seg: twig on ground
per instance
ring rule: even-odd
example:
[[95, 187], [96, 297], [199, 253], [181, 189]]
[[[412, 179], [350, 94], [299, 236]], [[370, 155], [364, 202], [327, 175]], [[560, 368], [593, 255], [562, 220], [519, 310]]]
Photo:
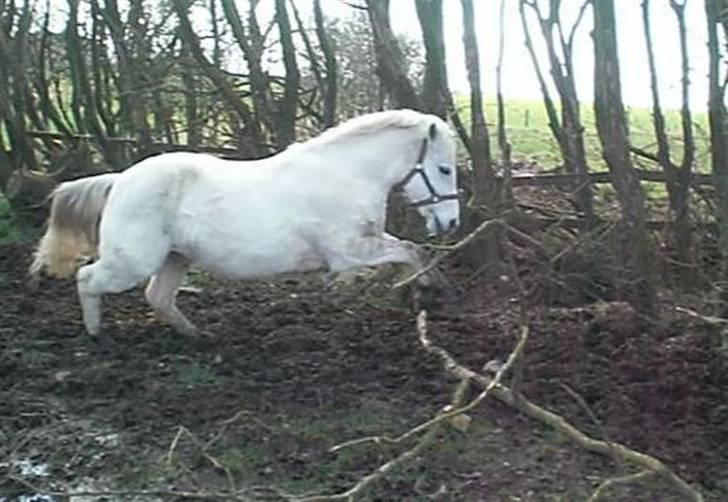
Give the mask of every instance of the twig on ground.
[[[504, 375], [513, 365], [523, 352], [528, 336], [528, 326], [522, 329], [519, 340], [506, 361], [499, 369], [492, 380], [476, 398], [463, 406], [454, 408], [449, 406], [440, 414], [426, 421], [395, 438], [384, 436], [372, 436], [353, 440], [334, 446], [330, 451], [335, 452], [348, 447], [372, 442], [378, 444], [384, 443], [391, 444], [396, 444], [406, 440], [443, 422], [473, 409], [485, 400], [493, 388], [499, 384]], [[421, 344], [429, 351], [439, 349], [436, 347], [432, 348], [431, 344], [427, 337], [427, 316], [426, 311], [422, 309], [417, 318], [417, 328]], [[461, 380], [468, 382], [467, 378]]]
[[237, 490], [234, 478], [230, 469], [223, 464], [213, 456], [206, 451], [210, 444], [204, 444], [184, 426], [179, 426], [177, 433], [168, 452], [167, 459], [167, 463], [171, 464], [173, 455], [180, 440], [183, 435], [187, 436], [197, 448], [202, 456], [215, 468], [224, 472], [227, 480], [230, 493], [236, 493]]
[[[340, 500], [353, 500], [354, 497], [364, 492], [370, 485], [386, 476], [390, 472], [412, 460], [429, 447], [434, 441], [442, 430], [442, 424], [440, 420], [432, 425], [413, 447], [403, 452], [391, 460], [381, 465], [371, 473], [363, 477], [350, 489], [340, 493], [331, 495], [327, 495], [311, 496], [291, 499], [294, 502], [322, 502]], [[449, 407], [458, 409], [460, 407], [467, 387], [467, 379], [461, 379], [454, 392]]]
[[675, 310], [679, 312], [684, 313], [690, 316], [708, 323], [714, 325], [728, 325], [728, 319], [714, 316], [707, 316], [699, 313], [693, 310], [683, 307], [679, 306], [675, 306]]
[[[602, 421], [596, 415], [583, 397], [565, 383], [561, 383], [561, 387], [572, 397], [587, 414], [590, 419], [599, 429], [602, 436], [607, 444], [611, 445], [612, 443], [608, 433]], [[623, 468], [623, 464], [620, 457], [612, 450], [612, 457], [616, 464], [621, 468]]]
[[629, 484], [645, 480], [657, 474], [656, 472], [649, 470], [643, 470], [637, 473], [608, 479], [601, 483], [587, 501], [588, 502], [598, 502], [605, 494], [607, 490], [618, 485]]

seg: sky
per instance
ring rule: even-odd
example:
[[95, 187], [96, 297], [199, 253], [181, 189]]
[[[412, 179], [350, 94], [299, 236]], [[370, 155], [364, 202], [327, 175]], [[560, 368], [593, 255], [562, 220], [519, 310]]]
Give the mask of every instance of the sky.
[[[649, 83], [649, 73], [642, 22], [641, 0], [615, 0], [623, 98], [628, 106], [652, 106]], [[669, 0], [651, 0], [652, 35], [662, 103], [665, 108], [678, 108], [681, 102], [680, 73], [681, 61], [676, 17], [669, 5]], [[503, 76], [503, 91], [506, 98], [542, 99], [532, 64], [525, 47], [517, 0], [505, 0], [505, 40]], [[706, 25], [703, 0], [687, 0], [686, 15], [691, 86], [690, 95], [691, 104], [695, 110], [707, 108], [707, 75], [708, 69]], [[480, 50], [483, 93], [487, 96], [495, 96], [495, 71], [498, 49], [500, 0], [475, 0], [475, 24]], [[460, 0], [444, 0], [444, 26], [448, 73], [451, 90], [457, 93], [469, 93], [462, 43], [462, 16]], [[577, 76], [577, 90], [582, 101], [593, 102], [593, 50], [590, 33], [592, 29], [592, 12], [588, 10], [576, 35], [574, 60]], [[417, 39], [421, 37], [413, 0], [391, 0], [391, 17], [393, 30]], [[351, 8], [343, 0], [323, 0], [326, 15], [346, 16]], [[562, 12], [568, 30], [581, 4], [581, 0], [562, 0]], [[533, 23], [532, 36], [534, 43], [540, 42], [540, 35]], [[296, 0], [302, 5], [308, 0]]]

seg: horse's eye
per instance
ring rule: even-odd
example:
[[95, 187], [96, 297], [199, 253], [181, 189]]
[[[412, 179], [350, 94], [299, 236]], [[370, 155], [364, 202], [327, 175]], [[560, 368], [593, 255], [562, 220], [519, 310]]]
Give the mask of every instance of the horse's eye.
[[445, 165], [442, 165], [438, 166], [438, 168], [441, 173], [445, 175], [449, 175], [453, 172], [452, 171], [451, 167]]

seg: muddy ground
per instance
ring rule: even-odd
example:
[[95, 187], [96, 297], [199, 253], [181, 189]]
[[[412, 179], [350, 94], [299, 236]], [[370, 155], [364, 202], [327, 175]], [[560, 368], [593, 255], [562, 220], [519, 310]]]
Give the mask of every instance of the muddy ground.
[[[195, 322], [216, 336], [206, 339], [181, 338], [153, 318], [139, 289], [106, 300], [104, 335], [95, 340], [83, 333], [73, 282], [43, 279], [35, 291], [27, 286], [24, 275], [31, 246], [14, 243], [0, 249], [0, 500], [21, 500], [38, 491], [151, 490], [221, 492], [231, 487], [246, 489], [252, 499], [277, 500], [281, 494], [330, 493], [344, 490], [402, 449], [366, 444], [330, 454], [332, 445], [363, 436], [401, 433], [437, 413], [449, 400], [454, 382], [418, 344], [413, 313], [382, 285], [367, 281], [334, 285], [314, 276], [269, 282], [228, 283], [197, 274], [190, 282], [201, 291], [181, 293], [179, 305]], [[720, 336], [709, 324], [676, 314], [658, 326], [637, 321], [623, 304], [584, 307], [527, 307], [532, 330], [526, 357], [524, 391], [529, 398], [558, 412], [594, 436], [619, 441], [660, 458], [712, 500], [728, 500], [728, 356], [719, 350]], [[602, 479], [632, 472], [606, 458], [580, 450], [561, 435], [492, 400], [472, 414], [473, 421], [466, 433], [449, 428], [429, 451], [367, 492], [366, 500], [559, 501], [585, 500]], [[486, 286], [463, 282], [465, 275], [452, 268], [448, 272], [465, 290], [458, 300], [438, 304], [430, 313], [431, 338], [473, 369], [508, 356], [517, 330], [518, 306], [506, 295], [498, 295]], [[672, 488], [654, 481], [610, 492], [606, 500], [683, 500]], [[153, 496], [116, 494], [82, 500], [159, 500]], [[567, 391], [567, 387], [582, 397], [589, 410]]]

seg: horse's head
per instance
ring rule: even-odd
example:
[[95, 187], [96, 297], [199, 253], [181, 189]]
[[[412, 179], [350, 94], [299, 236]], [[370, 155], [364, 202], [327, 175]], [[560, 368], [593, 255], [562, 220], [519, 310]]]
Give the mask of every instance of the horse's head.
[[400, 184], [407, 198], [425, 219], [428, 232], [434, 234], [451, 232], [460, 225], [460, 208], [457, 178], [455, 143], [450, 129], [441, 119], [434, 118], [421, 142], [417, 162]]

